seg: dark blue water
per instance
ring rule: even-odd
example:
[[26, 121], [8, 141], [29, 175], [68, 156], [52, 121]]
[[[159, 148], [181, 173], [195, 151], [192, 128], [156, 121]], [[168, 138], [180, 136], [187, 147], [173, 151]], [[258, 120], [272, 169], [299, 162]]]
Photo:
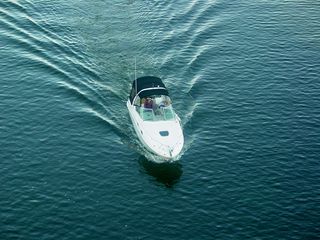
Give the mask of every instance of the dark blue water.
[[[147, 1], [137, 0], [95, 1], [1, 0], [0, 8], [0, 239], [236, 239], [320, 239], [320, 4], [316, 1], [305, 0], [203, 1]], [[137, 58], [137, 76], [153, 74], [162, 78], [170, 91], [176, 111], [182, 119], [186, 143], [180, 160], [170, 164], [157, 164], [148, 159], [136, 138], [125, 105], [134, 73], [134, 58]]]

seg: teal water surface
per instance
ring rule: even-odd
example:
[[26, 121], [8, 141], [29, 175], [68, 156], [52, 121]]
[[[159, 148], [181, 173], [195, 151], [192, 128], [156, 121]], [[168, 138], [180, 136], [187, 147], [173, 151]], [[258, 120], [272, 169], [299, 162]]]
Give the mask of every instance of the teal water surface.
[[[320, 3], [311, 0], [237, 1], [216, 0], [171, 1], [135, 0], [95, 1], [1, 0], [0, 6], [0, 239], [227, 239], [319, 239], [320, 229], [320, 80]], [[137, 140], [126, 107], [126, 102], [133, 77], [135, 57], [137, 61], [137, 76], [154, 75], [161, 77], [169, 89], [175, 109], [182, 120], [186, 143], [180, 160], [169, 165], [152, 162]]]

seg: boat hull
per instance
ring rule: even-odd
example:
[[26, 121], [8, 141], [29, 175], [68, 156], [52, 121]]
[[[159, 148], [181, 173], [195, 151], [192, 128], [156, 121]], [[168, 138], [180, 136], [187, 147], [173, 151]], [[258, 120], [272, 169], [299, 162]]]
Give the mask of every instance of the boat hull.
[[131, 105], [129, 99], [127, 102], [127, 106], [132, 123], [136, 133], [140, 141], [145, 148], [150, 152], [166, 160], [171, 160], [177, 158], [181, 152], [183, 147], [184, 141], [183, 133], [181, 125], [180, 120], [176, 115], [173, 120], [167, 121], [143, 121], [137, 111], [135, 106]]

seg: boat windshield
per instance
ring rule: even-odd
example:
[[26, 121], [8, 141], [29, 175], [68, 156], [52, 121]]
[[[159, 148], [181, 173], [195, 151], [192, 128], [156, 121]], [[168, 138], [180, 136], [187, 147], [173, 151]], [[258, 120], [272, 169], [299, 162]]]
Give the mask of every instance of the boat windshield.
[[156, 96], [144, 98], [143, 97], [140, 101], [140, 106], [136, 105], [136, 109], [139, 114], [144, 121], [165, 121], [172, 120], [175, 118], [175, 114], [171, 104], [171, 101], [169, 97], [164, 95], [159, 95], [161, 96]]

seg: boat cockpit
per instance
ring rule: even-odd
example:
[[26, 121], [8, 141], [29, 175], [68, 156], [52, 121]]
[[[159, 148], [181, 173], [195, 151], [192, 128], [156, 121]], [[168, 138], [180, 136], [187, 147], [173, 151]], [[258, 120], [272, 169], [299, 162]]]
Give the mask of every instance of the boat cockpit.
[[144, 122], [145, 121], [167, 121], [174, 120], [175, 118], [175, 114], [171, 104], [171, 99], [166, 95], [154, 95], [141, 98], [137, 95], [134, 101], [134, 105], [136, 110]]

